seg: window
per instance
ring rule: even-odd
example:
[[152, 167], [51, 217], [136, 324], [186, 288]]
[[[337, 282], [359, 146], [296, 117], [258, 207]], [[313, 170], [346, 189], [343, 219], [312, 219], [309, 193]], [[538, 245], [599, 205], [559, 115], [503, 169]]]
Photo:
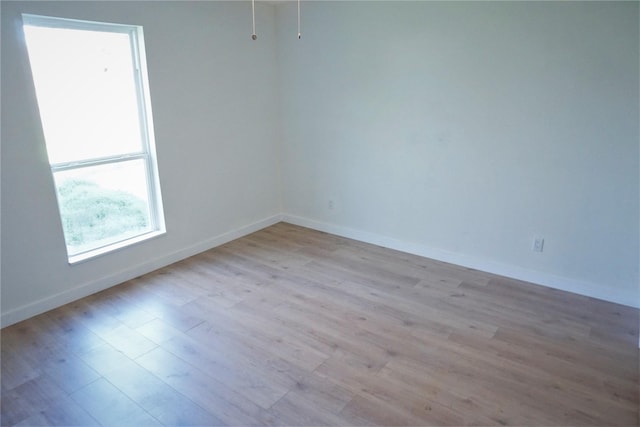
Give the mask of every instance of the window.
[[155, 153], [142, 30], [137, 26], [81, 21], [23, 14], [23, 25], [49, 161], [55, 185], [68, 256], [72, 264], [164, 233], [164, 222]]

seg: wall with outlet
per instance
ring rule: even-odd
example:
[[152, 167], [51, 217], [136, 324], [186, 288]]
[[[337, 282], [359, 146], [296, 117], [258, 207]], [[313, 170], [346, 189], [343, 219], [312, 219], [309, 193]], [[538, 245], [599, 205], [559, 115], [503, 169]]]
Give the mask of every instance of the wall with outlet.
[[295, 36], [295, 4], [277, 6], [277, 40], [283, 108], [283, 201], [288, 220], [307, 226], [638, 307], [639, 257], [639, 61], [638, 2], [303, 2], [303, 40]]

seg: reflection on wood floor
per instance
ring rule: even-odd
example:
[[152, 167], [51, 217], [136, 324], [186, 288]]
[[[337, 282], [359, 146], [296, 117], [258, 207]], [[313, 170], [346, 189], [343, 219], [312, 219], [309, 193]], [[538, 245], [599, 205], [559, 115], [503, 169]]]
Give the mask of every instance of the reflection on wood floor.
[[638, 425], [638, 310], [455, 266], [282, 223], [2, 330], [2, 425], [290, 425], [395, 425]]

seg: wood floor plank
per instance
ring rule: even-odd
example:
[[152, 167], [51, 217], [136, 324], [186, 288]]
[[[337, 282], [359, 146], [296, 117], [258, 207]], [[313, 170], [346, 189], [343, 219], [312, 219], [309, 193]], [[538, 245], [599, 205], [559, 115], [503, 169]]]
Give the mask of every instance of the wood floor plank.
[[98, 346], [104, 345], [105, 341], [97, 334], [85, 326], [82, 320], [75, 310], [72, 310], [70, 305], [66, 305], [52, 311], [43, 314], [42, 318], [49, 324], [51, 335], [55, 337], [56, 341], [64, 347], [68, 351], [75, 353], [82, 353]]
[[324, 410], [316, 401], [296, 392], [296, 388], [288, 393], [269, 409], [273, 415], [275, 420], [275, 424], [291, 426], [335, 426], [344, 424], [343, 418], [334, 412]]
[[262, 407], [266, 409], [287, 393], [287, 388], [281, 384], [274, 384], [257, 374], [260, 370], [254, 366], [243, 361], [248, 355], [237, 355], [221, 346], [217, 346], [205, 342], [201, 343], [187, 336], [180, 336], [167, 341], [162, 347], [169, 352], [191, 364], [202, 369], [214, 378]]
[[33, 415], [45, 410], [56, 403], [60, 397], [66, 396], [66, 393], [61, 389], [46, 375], [41, 375], [22, 384], [17, 387], [3, 393], [0, 404], [2, 409], [2, 425], [11, 425], [19, 423]]
[[143, 284], [142, 279], [135, 279], [118, 287], [123, 287], [122, 297], [131, 301], [138, 307], [138, 309], [151, 314], [171, 326], [181, 331], [188, 330], [202, 322], [204, 320], [196, 316], [173, 302], [163, 297], [149, 291]]
[[378, 374], [379, 379], [384, 384], [400, 383], [405, 388], [413, 392], [415, 396], [420, 396], [432, 409], [440, 410], [447, 407], [447, 416], [457, 415], [464, 419], [457, 425], [490, 425], [499, 424], [504, 412], [489, 400], [480, 398], [476, 395], [462, 395], [452, 387], [445, 387], [443, 382], [425, 377], [420, 379], [420, 372], [413, 369], [405, 369], [408, 367], [397, 361], [390, 361]]
[[183, 332], [160, 319], [157, 318], [136, 328], [136, 331], [160, 347], [165, 342], [183, 333]]
[[94, 350], [91, 355], [85, 355], [86, 361], [110, 383], [154, 418], [164, 425], [204, 425], [219, 426], [224, 424], [220, 419], [195, 403], [128, 357], [112, 347], [107, 347]]
[[1, 330], [1, 425], [116, 425], [349, 426], [506, 425], [639, 426], [639, 310], [396, 251], [280, 222], [263, 230]]
[[136, 304], [123, 297], [119, 289], [111, 288], [90, 299], [90, 303], [94, 309], [111, 316], [119, 321], [124, 325], [130, 328], [135, 328], [155, 318], [153, 314], [139, 308]]
[[123, 324], [108, 333], [103, 335], [102, 337], [105, 341], [124, 354], [133, 359], [140, 355], [149, 351], [156, 347], [156, 344], [146, 338], [135, 330]]
[[551, 375], [559, 382], [567, 382], [579, 388], [585, 392], [589, 392], [594, 389], [601, 389], [601, 399], [611, 401], [632, 408], [637, 402], [637, 384], [634, 380], [633, 373], [628, 376], [624, 375], [617, 377], [609, 374], [604, 382], [603, 372], [584, 366], [577, 366], [569, 361], [547, 353], [543, 348], [530, 348], [521, 346], [511, 345], [499, 339], [486, 340], [471, 336], [462, 336], [455, 333], [449, 337], [450, 341], [470, 348], [478, 352], [492, 355], [496, 358], [502, 358], [537, 369], [543, 375]]
[[[251, 319], [246, 319], [236, 311], [229, 310], [229, 314], [222, 314], [208, 307], [210, 314], [206, 321], [186, 333], [190, 336], [208, 338], [212, 332], [224, 341], [227, 348], [236, 342], [245, 344], [245, 348], [258, 354], [263, 353], [286, 360], [309, 372], [321, 364], [328, 356], [303, 342], [289, 336], [286, 332], [279, 329], [268, 329], [264, 322], [260, 324], [251, 323]], [[207, 310], [206, 301], [203, 305]]]
[[240, 426], [257, 425], [262, 414], [263, 408], [209, 375], [206, 370], [202, 370], [161, 348], [158, 348], [138, 358], [137, 362], [143, 367], [202, 407], [206, 408], [227, 425]]
[[71, 393], [97, 380], [100, 376], [96, 371], [91, 368], [71, 352], [63, 357], [53, 358], [42, 364], [40, 368], [55, 384], [67, 393]]
[[124, 419], [131, 425], [142, 426], [161, 426], [162, 424], [150, 415], [132, 400], [105, 379], [102, 378], [94, 382], [71, 394], [71, 398], [94, 418], [100, 425], [117, 427], [122, 425]]
[[[345, 407], [340, 414], [349, 424], [360, 426], [414, 426], [429, 425], [423, 420], [413, 414], [397, 406], [392, 402], [386, 401], [371, 395], [356, 395]], [[439, 425], [436, 422], [430, 425]]]
[[16, 424], [16, 426], [56, 426], [65, 427], [76, 426], [80, 427], [91, 426], [97, 426], [102, 425], [83, 408], [67, 396], [59, 396], [53, 403], [27, 418]]
[[41, 373], [39, 369], [31, 364], [20, 355], [19, 351], [23, 349], [9, 350], [4, 349], [0, 358], [1, 374], [0, 380], [2, 392], [10, 390], [38, 377]]
[[510, 345], [529, 349], [533, 352], [541, 350], [546, 354], [574, 364], [583, 368], [587, 367], [601, 371], [603, 375], [613, 378], [626, 378], [637, 381], [638, 375], [638, 349], [631, 348], [627, 354], [618, 354], [620, 344], [617, 348], [608, 348], [586, 340], [578, 341], [571, 340], [571, 345], [567, 345], [567, 341], [550, 338], [546, 338], [534, 333], [527, 334], [520, 330], [501, 326], [493, 337]]

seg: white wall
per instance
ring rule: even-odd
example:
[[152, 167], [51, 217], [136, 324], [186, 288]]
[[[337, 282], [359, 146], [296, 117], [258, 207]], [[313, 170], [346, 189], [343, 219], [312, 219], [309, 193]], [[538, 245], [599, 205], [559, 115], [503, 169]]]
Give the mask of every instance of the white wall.
[[[639, 307], [639, 41], [638, 2], [303, 2], [303, 39], [295, 39], [295, 4], [280, 5], [277, 10], [277, 42], [283, 105], [283, 204], [289, 221], [477, 268]], [[544, 253], [531, 252], [532, 238], [537, 235], [545, 236]]]
[[[246, 2], [2, 2], [1, 6], [2, 23], [1, 70], [1, 135], [2, 245], [1, 297], [2, 325], [8, 324], [120, 282], [278, 220], [281, 211], [277, 151], [279, 128], [277, 104], [277, 75], [274, 28], [274, 7], [258, 4], [260, 39], [256, 42], [251, 41], [251, 5]], [[168, 234], [154, 240], [74, 266], [68, 266], [52, 180], [49, 169], [25, 47], [21, 37], [20, 14], [24, 12], [72, 18], [143, 25], [145, 38], [160, 176]]]
[[[3, 326], [104, 288], [277, 221], [283, 211], [290, 221], [372, 242], [638, 307], [639, 232], [638, 3], [303, 2], [303, 39], [296, 40], [295, 3], [258, 4], [258, 42], [251, 42], [250, 2], [11, 2], [1, 1], [1, 320]], [[67, 260], [26, 53], [19, 36], [19, 12], [144, 25], [160, 175], [168, 233], [163, 237], [71, 267]], [[543, 254], [530, 252], [531, 240], [538, 233], [547, 239]]]

